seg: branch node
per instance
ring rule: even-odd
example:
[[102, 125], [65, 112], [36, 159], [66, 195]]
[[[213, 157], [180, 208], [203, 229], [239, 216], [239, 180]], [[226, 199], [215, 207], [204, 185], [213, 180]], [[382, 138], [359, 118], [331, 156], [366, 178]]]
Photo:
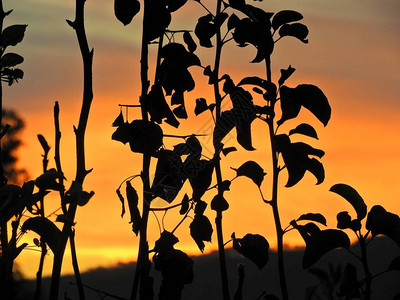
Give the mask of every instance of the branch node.
[[75, 21], [71, 21], [67, 19], [66, 21], [70, 27], [71, 26], [75, 31], [76, 29], [76, 25]]

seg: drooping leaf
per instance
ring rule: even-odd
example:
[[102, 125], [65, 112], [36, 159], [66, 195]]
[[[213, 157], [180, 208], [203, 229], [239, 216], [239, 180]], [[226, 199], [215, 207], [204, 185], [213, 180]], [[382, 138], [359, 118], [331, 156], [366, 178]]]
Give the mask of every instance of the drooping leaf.
[[308, 43], [307, 37], [309, 32], [307, 27], [303, 24], [299, 23], [294, 23], [292, 24], [286, 24], [282, 25], [279, 31], [279, 35], [282, 37], [286, 36], [290, 36], [294, 37], [298, 39], [304, 43]]
[[210, 14], [203, 16], [198, 19], [198, 22], [195, 28], [195, 34], [199, 40], [201, 46], [208, 48], [212, 47], [213, 46], [211, 40], [211, 38], [215, 35], [217, 30], [217, 26], [213, 23], [213, 16]]
[[371, 231], [373, 236], [380, 234], [385, 235], [390, 238], [400, 246], [400, 220], [399, 216], [393, 213], [387, 212], [383, 207], [379, 205], [373, 206], [368, 214], [366, 225], [366, 229]]
[[246, 85], [254, 85], [261, 88], [265, 90], [264, 94], [267, 101], [268, 100], [275, 100], [277, 92], [277, 88], [275, 84], [259, 77], [255, 76], [250, 76], [252, 77], [246, 77], [241, 80], [238, 84], [237, 86]]
[[260, 187], [263, 180], [266, 174], [263, 169], [259, 164], [254, 161], [248, 161], [244, 163], [237, 169], [233, 169], [237, 172], [237, 176], [245, 176], [249, 178], [259, 187]]
[[322, 123], [323, 123], [325, 127], [330, 119], [331, 113], [331, 108], [327, 99], [323, 92], [316, 86], [307, 84], [302, 84], [293, 89], [285, 86], [282, 86], [280, 90], [282, 115], [281, 119], [278, 122], [279, 125], [289, 119], [296, 118], [302, 106], [307, 109]]
[[185, 107], [182, 105], [179, 106], [173, 109], [173, 112], [177, 118], [182, 119], [187, 119], [188, 117]]
[[212, 179], [212, 175], [214, 170], [214, 161], [204, 160], [192, 160], [188, 157], [184, 163], [184, 167], [188, 174], [190, 184], [192, 187], [193, 192], [192, 197], [195, 201], [201, 198], [206, 191], [209, 187], [211, 183]]
[[185, 284], [190, 284], [193, 280], [193, 260], [186, 254], [180, 250], [174, 249], [166, 252], [156, 253], [153, 257], [153, 259], [155, 270], [161, 272], [162, 278], [161, 284], [158, 296], [158, 299], [181, 299], [181, 294]]
[[126, 195], [130, 213], [130, 222], [128, 222], [132, 224], [132, 230], [137, 236], [138, 234], [140, 229], [141, 223], [141, 216], [138, 207], [138, 196], [136, 191], [131, 184], [129, 180], [126, 183]]
[[341, 247], [348, 249], [350, 246], [350, 241], [347, 235], [343, 232], [339, 230], [329, 229], [320, 231], [313, 232], [306, 241], [306, 248], [304, 253], [303, 262], [303, 268], [305, 269], [311, 266], [315, 263], [324, 255], [330, 251], [335, 249]]
[[62, 250], [62, 244], [63, 236], [60, 230], [56, 225], [46, 218], [40, 217], [33, 217], [26, 220], [22, 226], [21, 230], [24, 231], [31, 230], [38, 234], [47, 245], [49, 246], [53, 253], [59, 253], [60, 250]]
[[149, 113], [151, 117], [151, 121], [161, 124], [163, 119], [165, 119], [165, 122], [176, 128], [179, 126], [179, 122], [174, 115], [166, 101], [160, 84], [156, 82], [152, 87], [149, 93], [144, 99], [144, 107]]
[[307, 214], [302, 214], [297, 220], [297, 221], [304, 220], [312, 221], [317, 222], [326, 226], [326, 219], [322, 214], [318, 213], [305, 213]]
[[153, 195], [161, 198], [170, 203], [175, 199], [182, 187], [186, 178], [182, 172], [183, 164], [181, 158], [175, 151], [161, 149], [158, 153], [158, 159], [154, 179], [152, 184], [151, 191]]
[[168, 252], [172, 250], [173, 250], [175, 244], [179, 242], [179, 239], [172, 233], [165, 230], [161, 233], [161, 234], [160, 238], [155, 242], [155, 245], [153, 251], [159, 253]]
[[276, 30], [281, 26], [287, 23], [289, 23], [301, 20], [304, 17], [299, 12], [291, 10], [282, 10], [275, 14], [273, 18], [272, 19], [272, 27], [275, 31]]
[[223, 148], [222, 151], [223, 155], [226, 156], [230, 153], [238, 150], [234, 147], [226, 147], [228, 148]]
[[24, 58], [18, 54], [14, 53], [5, 53], [1, 58], [1, 64], [3, 68], [13, 67], [24, 62]]
[[318, 136], [316, 131], [311, 125], [304, 123], [301, 124], [296, 127], [296, 128], [289, 131], [289, 135], [296, 134], [300, 134], [308, 136], [314, 138], [318, 140]]
[[291, 65], [289, 65], [288, 69], [281, 69], [281, 75], [278, 81], [279, 86], [282, 86], [287, 79], [293, 74], [296, 69], [291, 67]]
[[114, 12], [117, 19], [125, 26], [129, 24], [132, 20], [135, 15], [139, 12], [140, 8], [140, 2], [136, 0], [114, 0]]
[[187, 194], [185, 194], [184, 197], [181, 202], [181, 207], [179, 212], [181, 216], [182, 215], [186, 214], [189, 209], [189, 198]]
[[255, 263], [258, 268], [261, 269], [268, 263], [269, 257], [269, 244], [267, 240], [262, 236], [258, 234], [247, 234], [242, 238], [236, 238], [234, 233], [232, 234], [233, 242], [233, 248], [241, 254]]
[[195, 215], [194, 219], [190, 225], [190, 233], [192, 237], [198, 246], [201, 252], [203, 252], [205, 247], [204, 241], [212, 242], [211, 241], [211, 236], [213, 231], [212, 226], [209, 220], [206, 216], [202, 215]]
[[161, 0], [153, 2], [150, 7], [150, 10], [147, 21], [149, 21], [144, 26], [146, 30], [145, 35], [149, 42], [159, 37], [164, 34], [165, 30], [169, 25], [171, 21], [171, 14], [167, 7], [167, 2], [164, 0]]
[[2, 35], [2, 47], [5, 48], [8, 46], [15, 46], [23, 40], [25, 32], [27, 25], [11, 25], [3, 30]]
[[201, 200], [197, 200], [196, 203], [194, 211], [195, 215], [203, 215], [208, 205], [205, 201]]
[[196, 116], [202, 113], [207, 110], [208, 110], [209, 106], [208, 108], [207, 102], [205, 98], [197, 98], [196, 101], [195, 111]]
[[85, 206], [94, 195], [95, 194], [94, 191], [86, 192], [87, 191], [82, 191], [79, 198], [77, 200], [77, 204], [80, 206]]
[[350, 186], [346, 184], [334, 184], [330, 189], [330, 191], [335, 193], [346, 199], [353, 207], [355, 210], [357, 214], [357, 218], [360, 220], [364, 219], [367, 213], [367, 207], [363, 199], [355, 189]]
[[226, 210], [229, 208], [229, 204], [225, 198], [224, 199], [223, 195], [218, 194], [212, 199], [211, 204], [211, 209], [217, 211], [221, 212]]
[[236, 14], [232, 13], [228, 20], [227, 26], [229, 31], [230, 30], [231, 30], [235, 28], [238, 24], [240, 20]]
[[[184, 42], [185, 42], [188, 48], [189, 52], [193, 53], [197, 48], [197, 46], [190, 33], [191, 32], [185, 31], [183, 35]], [[186, 2], [188, 0], [182, 0]]]
[[117, 127], [121, 126], [125, 123], [124, 120], [122, 112], [122, 110], [114, 121], [113, 120], [112, 127]]
[[35, 181], [35, 184], [41, 191], [50, 190], [60, 191], [64, 189], [64, 186], [58, 181], [56, 181], [64, 178], [63, 174], [57, 171], [56, 169], [52, 168], [47, 171], [43, 174], [38, 177]]

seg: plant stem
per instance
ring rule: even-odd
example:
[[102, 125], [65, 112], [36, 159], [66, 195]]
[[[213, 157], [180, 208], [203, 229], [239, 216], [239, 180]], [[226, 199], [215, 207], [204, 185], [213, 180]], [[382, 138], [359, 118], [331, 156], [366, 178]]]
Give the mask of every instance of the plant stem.
[[361, 261], [363, 266], [365, 278], [366, 285], [365, 294], [365, 300], [370, 300], [371, 298], [371, 283], [372, 279], [368, 264], [367, 257], [367, 252], [366, 243], [365, 239], [361, 236], [360, 235], [359, 240], [361, 251]]
[[[282, 300], [288, 300], [288, 292], [284, 265], [283, 238], [284, 231], [282, 229], [279, 212], [278, 205], [278, 183], [279, 175], [278, 158], [278, 154], [275, 139], [274, 118], [269, 118], [267, 123], [269, 132], [272, 157], [273, 180], [272, 185], [272, 198], [270, 203], [272, 207], [275, 224], [277, 239], [278, 263], [279, 277], [282, 296]], [[266, 61], [266, 66], [267, 80], [271, 82], [271, 64], [270, 57], [267, 57], [265, 61]], [[275, 102], [270, 104], [273, 112], [274, 110]]]
[[71, 251], [72, 263], [74, 271], [75, 279], [76, 279], [79, 297], [79, 299], [84, 300], [85, 298], [84, 290], [83, 288], [83, 284], [80, 273], [77, 256], [76, 252], [75, 237], [75, 232], [73, 229], [70, 236], [70, 245]]
[[[228, 276], [227, 271], [224, 245], [222, 225], [222, 220], [223, 216], [222, 211], [218, 210], [216, 213], [216, 217], [215, 221], [217, 234], [218, 248], [220, 269], [221, 275], [221, 280], [223, 299], [228, 300], [230, 299], [229, 290]], [[219, 78], [219, 72], [221, 57], [223, 43], [220, 29], [219, 27], [216, 33], [216, 49], [213, 74], [214, 78]], [[220, 156], [219, 149], [215, 149], [215, 167], [218, 189], [218, 194], [223, 195], [223, 191], [221, 188], [222, 184], [222, 178], [220, 160]], [[216, 121], [217, 123], [221, 115], [221, 104], [222, 100], [219, 88], [219, 83], [216, 79], [214, 82], [214, 92], [216, 108]], [[217, 0], [216, 16], [221, 12], [222, 0]]]
[[[152, 280], [149, 276], [151, 265], [148, 253], [147, 230], [149, 213], [151, 198], [146, 192], [150, 190], [150, 185], [149, 172], [151, 157], [148, 153], [143, 153], [142, 172], [141, 176], [143, 184], [143, 200], [141, 224], [139, 233], [140, 235], [138, 256], [134, 280], [130, 299], [132, 300], [136, 299], [137, 291], [139, 287], [140, 300], [153, 299]], [[148, 121], [148, 115], [143, 102], [148, 93], [149, 86], [148, 71], [148, 44], [147, 29], [149, 17], [150, 0], [144, 0], [142, 36], [141, 55], [140, 65], [141, 93], [140, 99], [142, 118], [144, 121]]]
[[[90, 170], [86, 170], [85, 155], [85, 135], [90, 109], [93, 97], [92, 75], [93, 49], [89, 51], [89, 48], [84, 25], [84, 10], [85, 0], [76, 0], [76, 13], [74, 22], [68, 21], [68, 24], [75, 30], [77, 37], [83, 62], [83, 97], [78, 127], [74, 128], [76, 139], [76, 171], [75, 182], [81, 186], [82, 186], [85, 178], [88, 173], [90, 173]], [[60, 276], [63, 258], [67, 242], [72, 232], [71, 225], [65, 223], [62, 230], [63, 237], [62, 244], [58, 253], [54, 253], [54, 259], [51, 284], [50, 293], [50, 299], [57, 299], [58, 297]], [[73, 201], [68, 208], [67, 218], [74, 222], [77, 207], [77, 203]]]

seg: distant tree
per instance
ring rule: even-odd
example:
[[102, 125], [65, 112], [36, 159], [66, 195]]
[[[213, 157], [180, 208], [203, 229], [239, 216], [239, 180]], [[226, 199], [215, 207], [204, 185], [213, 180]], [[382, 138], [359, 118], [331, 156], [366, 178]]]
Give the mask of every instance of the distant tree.
[[2, 159], [6, 177], [9, 183], [14, 184], [18, 184], [25, 181], [28, 177], [27, 171], [24, 169], [17, 169], [16, 163], [18, 160], [17, 153], [17, 149], [21, 146], [22, 142], [19, 135], [25, 126], [25, 123], [15, 111], [8, 109], [3, 109], [2, 112], [3, 123], [1, 127], [1, 131], [7, 123], [10, 127], [6, 135], [2, 139]]

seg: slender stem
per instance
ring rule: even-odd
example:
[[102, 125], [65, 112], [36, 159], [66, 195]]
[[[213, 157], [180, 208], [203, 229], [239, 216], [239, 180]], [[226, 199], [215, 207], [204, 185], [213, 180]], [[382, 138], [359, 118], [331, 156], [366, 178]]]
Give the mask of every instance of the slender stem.
[[[273, 213], [275, 224], [277, 239], [278, 263], [279, 277], [282, 296], [282, 300], [288, 300], [288, 289], [287, 287], [285, 271], [283, 255], [284, 255], [283, 248], [283, 238], [284, 232], [282, 229], [279, 212], [278, 205], [278, 182], [279, 176], [278, 155], [277, 148], [275, 140], [274, 119], [270, 118], [267, 123], [269, 132], [271, 149], [272, 157], [273, 179], [272, 186], [272, 198], [269, 204], [272, 206]], [[265, 58], [266, 66], [267, 80], [271, 82], [271, 64], [270, 57]], [[272, 112], [274, 109], [274, 101], [271, 105]]]
[[[55, 154], [54, 158], [56, 166], [57, 172], [61, 174], [63, 174], [62, 165], [61, 167], [60, 149], [61, 133], [60, 129], [59, 114], [59, 105], [58, 101], [56, 101], [54, 107], [54, 114], [55, 136]], [[59, 194], [60, 192], [61, 206], [62, 210], [65, 215], [67, 213], [67, 209], [66, 205], [64, 201], [64, 190], [60, 188]], [[62, 185], [63, 187], [64, 181], [62, 176], [59, 180], [60, 185]]]
[[[226, 300], [230, 300], [229, 289], [229, 283], [226, 264], [225, 252], [223, 236], [222, 223], [222, 217], [223, 219], [222, 211], [217, 211], [215, 220], [217, 235], [219, 258], [221, 276], [221, 280], [223, 299]], [[213, 74], [214, 78], [219, 78], [219, 72], [222, 50], [223, 44], [220, 27], [217, 29], [216, 36], [216, 49]], [[215, 168], [218, 187], [218, 193], [222, 196], [224, 191], [221, 188], [222, 184], [222, 178], [220, 160], [220, 153], [218, 149], [215, 149]], [[219, 86], [219, 82], [216, 80], [214, 83], [214, 92], [216, 108], [216, 123], [221, 116], [221, 104], [222, 100]], [[217, 0], [216, 16], [221, 12], [222, 2], [221, 0]]]
[[[148, 220], [151, 198], [149, 194], [147, 193], [150, 189], [149, 171], [151, 158], [149, 154], [144, 153], [143, 156], [142, 167], [143, 197], [142, 216], [140, 230], [140, 235], [138, 256], [134, 280], [130, 299], [132, 300], [136, 299], [137, 291], [139, 287], [140, 299], [153, 299], [152, 283], [149, 274], [151, 265], [148, 254], [147, 230]], [[142, 36], [140, 68], [141, 88], [140, 104], [141, 104], [142, 119], [148, 122], [148, 116], [143, 101], [147, 95], [149, 87], [148, 70], [148, 47], [149, 41], [147, 35], [147, 26], [149, 26], [150, 0], [144, 0]]]
[[80, 300], [84, 300], [85, 298], [84, 290], [83, 288], [83, 284], [80, 273], [77, 256], [76, 252], [75, 237], [75, 232], [73, 229], [70, 236], [70, 243], [72, 262], [73, 268], [74, 270], [75, 278], [77, 282], [78, 291], [79, 297]]
[[[78, 127], [74, 128], [76, 139], [76, 173], [75, 180], [76, 184], [82, 186], [86, 175], [90, 173], [90, 171], [86, 170], [85, 155], [85, 134], [90, 110], [93, 97], [92, 76], [93, 49], [89, 51], [89, 48], [84, 25], [84, 10], [85, 0], [76, 0], [76, 12], [74, 22], [68, 21], [68, 24], [75, 30], [83, 62], [83, 96], [81, 110], [79, 120]], [[54, 259], [50, 292], [50, 299], [58, 299], [60, 276], [63, 258], [67, 242], [72, 232], [71, 225], [65, 223], [62, 230], [63, 238], [59, 252], [54, 254]], [[72, 221], [74, 220], [77, 208], [77, 203], [73, 201], [70, 205], [67, 212], [67, 217]]]

